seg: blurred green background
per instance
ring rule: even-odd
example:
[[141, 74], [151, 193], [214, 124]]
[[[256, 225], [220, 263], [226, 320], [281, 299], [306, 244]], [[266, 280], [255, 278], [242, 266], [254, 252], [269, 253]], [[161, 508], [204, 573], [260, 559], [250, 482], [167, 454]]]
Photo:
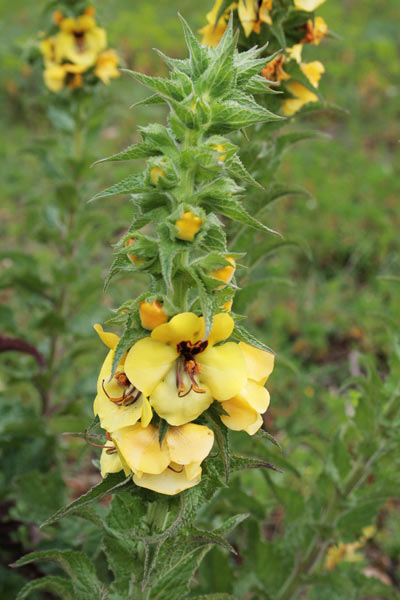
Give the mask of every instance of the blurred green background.
[[[332, 395], [349, 375], [359, 374], [358, 353], [371, 353], [386, 370], [386, 338], [379, 314], [400, 317], [400, 285], [387, 279], [400, 274], [399, 140], [400, 136], [398, 0], [327, 0], [318, 12], [337, 36], [309, 49], [308, 59], [322, 61], [327, 69], [320, 86], [325, 98], [349, 111], [345, 116], [327, 112], [310, 116], [289, 127], [294, 130], [304, 126], [324, 131], [328, 138], [299, 145], [284, 157], [279, 180], [304, 186], [314, 197], [307, 199], [284, 199], [271, 206], [268, 225], [300, 243], [277, 251], [265, 264], [265, 278], [271, 281], [243, 308], [239, 294], [236, 306], [249, 315], [249, 327], [280, 355], [269, 385], [272, 401], [267, 416], [267, 428], [279, 437], [291, 459], [307, 471], [316, 468], [315, 455], [298, 441], [306, 430], [322, 436], [335, 433], [337, 408]], [[2, 398], [0, 437], [5, 468], [1, 482], [2, 516], [10, 506], [14, 527], [6, 563], [34, 545], [40, 522], [68, 498], [81, 493], [100, 478], [90, 461], [97, 456], [79, 440], [60, 436], [64, 431], [82, 431], [90, 421], [97, 371], [105, 353], [92, 330], [93, 322], [104, 322], [113, 308], [143, 289], [146, 280], [119, 279], [105, 295], [101, 287], [111, 261], [112, 246], [129, 225], [132, 209], [124, 196], [85, 206], [76, 233], [75, 269], [60, 273], [57, 250], [65, 225], [61, 216], [68, 203], [68, 188], [56, 187], [59, 153], [70, 154], [68, 132], [54, 129], [54, 117], [46, 111], [46, 93], [38, 69], [29, 67], [24, 58], [37, 32], [48, 26], [42, 2], [1, 1], [0, 69], [1, 89], [1, 125], [0, 170], [2, 181], [0, 208], [0, 329], [5, 335], [23, 338], [46, 355], [56, 330], [60, 343], [53, 401], [60, 408], [44, 427], [40, 422], [40, 399], [37, 386], [37, 366], [31, 356], [0, 354], [0, 391]], [[195, 29], [201, 27], [212, 2], [120, 0], [98, 5], [98, 18], [108, 32], [109, 45], [116, 48], [125, 66], [153, 74], [166, 73], [153, 48], [157, 47], [170, 56], [182, 57], [185, 43], [176, 14], [179, 10]], [[137, 107], [130, 111], [128, 107], [148, 94], [126, 74], [98, 92], [102, 109], [94, 116], [87, 145], [87, 167], [81, 175], [82, 202], [131, 171], [130, 165], [88, 167], [94, 160], [111, 154], [138, 140], [137, 125], [166, 118], [163, 108]], [[48, 533], [45, 542], [90, 547], [97, 542], [78, 532], [79, 525], [68, 521], [61, 533]], [[68, 320], [62, 323], [48, 300], [49, 286], [63, 285], [69, 283]], [[22, 576], [15, 574], [12, 581], [5, 576], [0, 598], [14, 598]], [[58, 487], [54, 474], [61, 462], [66, 489]], [[244, 477], [243, 481], [258, 496], [266, 491]], [[53, 160], [44, 159], [39, 147], [54, 148]], [[39, 477], [45, 491], [42, 498], [35, 496]], [[400, 531], [400, 524], [395, 512], [390, 525]], [[387, 558], [398, 549], [383, 545]], [[8, 536], [10, 520], [1, 525]], [[9, 439], [18, 439], [10, 451]], [[216, 592], [218, 588], [218, 573], [214, 572]]]

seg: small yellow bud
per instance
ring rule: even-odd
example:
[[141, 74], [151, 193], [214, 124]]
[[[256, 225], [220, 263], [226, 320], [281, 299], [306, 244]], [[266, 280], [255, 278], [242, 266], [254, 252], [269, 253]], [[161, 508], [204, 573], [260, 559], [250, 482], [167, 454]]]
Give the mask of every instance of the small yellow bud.
[[59, 25], [63, 19], [63, 15], [61, 11], [59, 10], [55, 10], [52, 17], [53, 18], [53, 22], [57, 25]]
[[96, 11], [94, 7], [93, 6], [89, 6], [89, 7], [85, 9], [84, 13], [85, 15], [94, 16], [94, 15]]
[[162, 306], [157, 300], [151, 303], [145, 302], [141, 302], [139, 312], [142, 325], [145, 329], [153, 330], [156, 327], [166, 322], [169, 319], [164, 311]]
[[222, 144], [213, 144], [211, 147], [218, 152], [221, 153], [220, 157], [219, 155], [219, 160], [223, 162], [226, 158], [226, 154], [222, 154], [222, 153], [226, 152], [226, 149], [224, 145]]
[[150, 174], [150, 179], [152, 184], [156, 186], [160, 177], [163, 176], [163, 178], [166, 174], [164, 170], [161, 167], [155, 166], [151, 169]]
[[233, 266], [227, 265], [219, 269], [215, 270], [211, 272], [211, 277], [222, 281], [226, 283], [230, 283], [235, 271], [236, 263], [233, 257], [227, 255], [226, 260]]
[[[136, 265], [140, 265], [142, 262], [142, 260], [137, 256], [133, 254], [128, 254], [127, 256], [132, 263]], [[128, 247], [131, 245], [135, 242], [135, 238], [130, 238], [125, 242], [125, 246]]]
[[233, 302], [233, 300], [228, 300], [230, 301], [225, 302], [223, 306], [223, 310], [229, 312], [231, 310]]
[[181, 218], [176, 221], [176, 226], [179, 231], [176, 237], [183, 240], [189, 241], [193, 241], [194, 237], [201, 227], [202, 221], [200, 217], [195, 215], [192, 211], [187, 211], [183, 213]]

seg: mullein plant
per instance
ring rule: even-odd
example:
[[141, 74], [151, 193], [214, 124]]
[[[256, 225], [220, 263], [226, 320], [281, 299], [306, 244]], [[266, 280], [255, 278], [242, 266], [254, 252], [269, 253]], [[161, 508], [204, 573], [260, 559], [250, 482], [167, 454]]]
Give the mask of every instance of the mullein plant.
[[[149, 290], [119, 307], [108, 323], [123, 328], [120, 337], [96, 324], [95, 329], [108, 351], [99, 373], [94, 408], [95, 419], [83, 435], [89, 443], [102, 449], [99, 465], [104, 480], [85, 495], [59, 511], [45, 523], [49, 524], [66, 515], [75, 514], [104, 528], [104, 551], [115, 578], [111, 585], [99, 581], [87, 556], [67, 551], [38, 552], [25, 557], [18, 565], [40, 559], [58, 561], [72, 577], [72, 582], [58, 577], [65, 598], [143, 598], [183, 598], [188, 593], [190, 582], [203, 556], [215, 543], [233, 551], [224, 536], [247, 515], [232, 516], [215, 531], [198, 530], [193, 523], [200, 508], [208, 503], [217, 490], [228, 485], [230, 473], [243, 469], [263, 467], [276, 470], [268, 461], [231, 454], [229, 431], [242, 431], [276, 442], [261, 426], [270, 400], [265, 384], [274, 367], [274, 352], [245, 329], [242, 316], [232, 312], [232, 303], [237, 287], [235, 275], [243, 255], [228, 248], [225, 225], [231, 221], [269, 235], [279, 235], [248, 212], [243, 201], [246, 185], [259, 186], [242, 164], [230, 134], [255, 124], [281, 121], [280, 117], [258, 104], [252, 91], [262, 92], [259, 72], [271, 59], [259, 58], [260, 49], [239, 54], [231, 19], [217, 48], [202, 46], [182, 18], [190, 58], [179, 60], [160, 54], [170, 70], [170, 78], [152, 77], [135, 72], [128, 73], [153, 92], [146, 103], [164, 103], [169, 107], [168, 125], [152, 124], [141, 129], [142, 141], [100, 162], [145, 159], [145, 168], [94, 196], [96, 201], [118, 194], [129, 194], [133, 205], [133, 221], [116, 247], [116, 255], [106, 282], [106, 287], [116, 274], [147, 274]], [[89, 504], [115, 492], [110, 511], [106, 520]], [[43, 589], [54, 583], [44, 577]]]

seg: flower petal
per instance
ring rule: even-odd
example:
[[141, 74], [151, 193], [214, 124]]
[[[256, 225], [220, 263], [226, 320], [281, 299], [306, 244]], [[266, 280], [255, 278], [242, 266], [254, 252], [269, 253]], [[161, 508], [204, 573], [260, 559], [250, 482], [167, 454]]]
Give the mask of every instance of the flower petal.
[[241, 400], [243, 400], [247, 402], [251, 408], [262, 414], [265, 413], [268, 408], [270, 401], [270, 396], [268, 390], [264, 387], [256, 382], [249, 379], [237, 397]]
[[108, 348], [113, 349], [117, 346], [118, 343], [120, 338], [115, 334], [111, 332], [105, 332], [100, 324], [94, 324], [94, 328], [97, 333], [102, 341]]
[[171, 460], [182, 465], [188, 465], [191, 463], [201, 463], [208, 455], [213, 445], [214, 439], [214, 435], [212, 430], [205, 426], [189, 423], [179, 427], [170, 427], [166, 434], [165, 439], [169, 449]]
[[109, 454], [107, 453], [106, 449], [103, 449], [100, 459], [101, 474], [103, 478], [110, 473], [116, 473], [124, 469], [123, 468], [118, 452], [116, 452]]
[[243, 430], [252, 435], [260, 428], [263, 422], [262, 418], [259, 413], [250, 406], [245, 400], [236, 397], [222, 403], [222, 407], [229, 415], [221, 415], [221, 420], [226, 426], [232, 430], [238, 431]]
[[[192, 391], [184, 397], [179, 397], [176, 382], [175, 367], [173, 367], [162, 382], [161, 381], [150, 396], [150, 403], [159, 416], [167, 421], [170, 425], [179, 426], [189, 422], [195, 419], [207, 409], [213, 403], [213, 397], [208, 386], [202, 384], [201, 388], [205, 390], [203, 394]], [[185, 375], [183, 380], [188, 390], [191, 384], [189, 377]]]
[[[171, 367], [178, 354], [175, 348], [152, 338], [148, 337], [138, 340], [129, 351], [126, 358], [124, 368], [129, 381], [147, 397], [152, 393], [154, 389], [165, 376]], [[154, 330], [153, 333], [158, 329], [165, 326], [161, 325]]]
[[186, 473], [186, 469], [184, 467], [181, 472], [177, 473], [168, 468], [162, 473], [158, 475], [143, 474], [140, 478], [134, 475], [133, 480], [137, 486], [146, 488], [165, 495], [175, 495], [186, 489], [193, 487], [199, 483], [201, 479], [201, 468], [196, 471], [194, 478], [189, 479]]
[[154, 340], [175, 345], [183, 341], [189, 341], [193, 343], [201, 339], [202, 323], [201, 319], [193, 313], [189, 312], [185, 312], [175, 316], [167, 323], [158, 326], [152, 331], [151, 336]]
[[114, 432], [113, 437], [124, 459], [130, 468], [134, 471], [142, 471], [146, 474], [160, 474], [166, 469], [170, 462], [170, 457], [168, 449], [165, 441], [160, 448], [159, 440], [158, 429], [150, 424], [147, 428], [143, 428], [139, 425], [133, 425], [135, 426], [122, 428]]
[[[223, 341], [230, 337], [234, 328], [234, 321], [230, 315], [226, 313], [219, 313], [214, 316], [211, 331], [207, 339], [208, 341], [208, 345], [212, 346], [219, 342]], [[202, 322], [204, 323], [204, 319], [205, 318], [201, 317]]]
[[188, 480], [192, 480], [196, 478], [200, 478], [201, 476], [202, 469], [199, 463], [191, 463], [187, 465], [185, 465], [185, 472]]
[[[146, 399], [141, 396], [135, 403], [128, 406], [119, 406], [111, 401], [103, 392], [98, 394], [96, 406], [100, 421], [101, 427], [110, 433], [112, 433], [119, 429], [134, 425], [135, 425], [142, 416], [144, 403]], [[121, 395], [121, 388], [119, 388], [119, 395]]]
[[141, 426], [143, 427], [147, 427], [151, 421], [152, 420], [153, 412], [149, 403], [148, 399], [142, 396], [143, 400], [141, 415]]
[[245, 384], [246, 380], [246, 370], [244, 356], [238, 344], [232, 342], [228, 342], [220, 346], [214, 347], [209, 347], [203, 352], [196, 357], [198, 362], [201, 366], [202, 370], [199, 380], [209, 386], [215, 399], [221, 401], [227, 400], [237, 395]]
[[274, 356], [273, 354], [259, 349], [244, 342], [240, 342], [239, 345], [243, 353], [246, 365], [247, 377], [263, 384], [266, 382], [274, 367]]

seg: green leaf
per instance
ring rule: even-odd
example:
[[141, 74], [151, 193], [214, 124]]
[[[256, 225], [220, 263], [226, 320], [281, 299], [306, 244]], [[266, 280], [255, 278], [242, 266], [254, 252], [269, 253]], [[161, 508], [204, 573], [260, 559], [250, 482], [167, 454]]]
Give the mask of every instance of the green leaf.
[[226, 539], [219, 534], [214, 531], [203, 530], [192, 526], [189, 530], [189, 534], [192, 535], [199, 540], [202, 540], [202, 542], [210, 543], [214, 545], [217, 545], [227, 550], [232, 554], [237, 555], [237, 551], [233, 547]]
[[205, 329], [205, 334], [204, 332], [205, 339], [209, 335], [212, 325], [215, 308], [215, 301], [213, 297], [209, 294], [206, 287], [201, 278], [201, 275], [192, 268], [190, 274], [196, 284], [202, 315], [204, 319]]
[[171, 239], [169, 227], [166, 223], [160, 223], [157, 228], [159, 239], [159, 257], [162, 274], [166, 285], [169, 290], [173, 290], [172, 275], [175, 257], [180, 252], [180, 248], [175, 241]]
[[133, 144], [128, 147], [122, 151], [105, 158], [95, 161], [91, 166], [106, 162], [115, 161], [120, 161], [136, 159], [144, 158], [153, 156], [160, 153], [152, 145], [145, 142], [140, 142], [142, 143]]
[[115, 491], [118, 490], [130, 482], [131, 476], [126, 477], [121, 471], [120, 473], [110, 474], [97, 485], [92, 488], [85, 494], [81, 496], [69, 504], [59, 510], [42, 524], [41, 527], [42, 527], [52, 524], [66, 516], [72, 513], [77, 509], [93, 502], [101, 499]]
[[110, 376], [110, 380], [114, 375], [121, 359], [125, 352], [130, 349], [135, 342], [142, 338], [146, 336], [146, 332], [143, 330], [135, 328], [127, 328], [124, 332], [119, 341], [115, 349], [112, 366], [112, 371]]
[[130, 75], [137, 81], [143, 85], [155, 91], [166, 99], [182, 100], [185, 95], [180, 85], [171, 79], [165, 79], [167, 78], [149, 76], [142, 73], [126, 69], [121, 70], [126, 72]]
[[232, 472], [234, 472], [245, 469], [260, 468], [260, 467], [272, 470], [278, 472], [282, 472], [282, 471], [269, 462], [264, 461], [257, 458], [244, 457], [240, 456], [231, 456], [231, 468]]
[[41, 591], [45, 591], [50, 592], [58, 596], [63, 600], [74, 600], [74, 589], [72, 584], [70, 581], [63, 577], [49, 575], [29, 582], [20, 590], [15, 600], [25, 600], [32, 592]]
[[169, 426], [168, 422], [164, 419], [160, 419], [159, 430], [159, 443], [161, 448], [161, 446], [163, 441], [166, 434], [168, 430]]
[[211, 406], [206, 415], [214, 432], [216, 442], [224, 464], [225, 470], [225, 479], [227, 485], [229, 483], [230, 467], [230, 451], [229, 430], [222, 422], [218, 413]]
[[198, 548], [181, 559], [174, 567], [169, 570], [151, 590], [150, 600], [181, 600], [185, 598], [190, 586], [191, 581], [197, 570], [203, 558], [212, 546], [208, 546]]
[[243, 327], [237, 324], [236, 323], [231, 337], [247, 343], [255, 347], [275, 355], [274, 351], [250, 333]]
[[183, 29], [185, 39], [189, 52], [191, 68], [195, 77], [199, 77], [208, 66], [208, 52], [206, 48], [201, 46], [190, 27], [184, 18], [178, 13]]
[[58, 563], [66, 572], [71, 577], [74, 591], [74, 600], [105, 600], [105, 590], [103, 584], [98, 580], [94, 566], [85, 553], [75, 551], [50, 549], [52, 550], [33, 552], [21, 558], [12, 565], [14, 567], [20, 567], [38, 561], [53, 561]]
[[247, 170], [237, 155], [234, 155], [230, 160], [226, 162], [226, 167], [230, 175], [258, 188], [264, 190], [263, 186], [255, 180]]
[[209, 128], [209, 133], [215, 132], [220, 134], [224, 132], [229, 132], [262, 122], [283, 120], [284, 118], [274, 114], [266, 109], [249, 101], [247, 106], [231, 101], [227, 101], [216, 104], [211, 104], [212, 119], [212, 123]]
[[282, 448], [277, 439], [271, 434], [265, 430], [263, 429], [259, 429], [256, 434], [256, 437], [260, 437], [259, 438], [268, 440], [282, 451]]
[[322, 132], [315, 130], [305, 130], [303, 131], [291, 132], [286, 134], [280, 135], [276, 140], [276, 150], [277, 154], [281, 154], [292, 146], [299, 142], [307, 140], [315, 140], [328, 139], [331, 137], [324, 132]]
[[233, 197], [229, 197], [224, 199], [214, 198], [212, 204], [209, 204], [210, 208], [236, 221], [262, 231], [271, 233], [282, 237], [280, 233], [268, 227], [250, 215], [242, 205], [239, 200]]
[[147, 190], [147, 187], [144, 181], [143, 175], [141, 174], [133, 174], [128, 176], [121, 181], [98, 193], [89, 200], [90, 203], [101, 198], [119, 194], [131, 193], [135, 193]]

